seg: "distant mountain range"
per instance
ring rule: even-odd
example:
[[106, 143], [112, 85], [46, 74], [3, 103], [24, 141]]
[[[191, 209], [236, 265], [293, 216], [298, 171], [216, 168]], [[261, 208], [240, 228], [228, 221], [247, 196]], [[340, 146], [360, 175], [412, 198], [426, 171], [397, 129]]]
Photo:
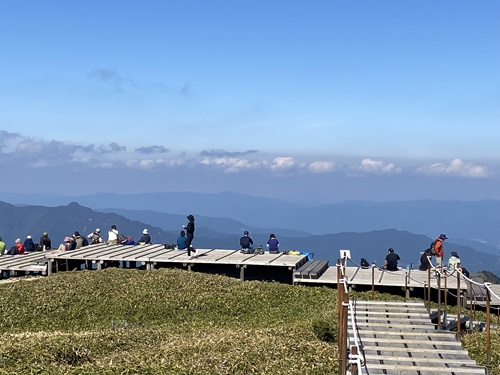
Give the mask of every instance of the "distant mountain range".
[[[92, 195], [68, 197], [44, 195], [27, 195], [0, 193], [0, 200], [18, 204], [37, 204], [49, 206], [65, 205], [74, 202], [95, 209], [138, 211], [152, 211], [160, 213], [176, 214], [183, 219], [188, 214], [215, 218], [232, 219], [249, 228], [259, 228], [276, 231], [288, 230], [319, 235], [324, 234], [347, 232], [365, 232], [391, 228], [434, 237], [444, 232], [452, 240], [466, 241], [481, 247], [481, 251], [499, 255], [500, 232], [496, 229], [500, 227], [500, 201], [488, 200], [472, 202], [456, 201], [438, 201], [426, 200], [399, 202], [346, 202], [309, 207], [304, 207], [282, 200], [227, 192], [212, 194], [177, 192], [165, 193], [127, 194], [101, 193]], [[222, 220], [219, 225], [225, 225]], [[239, 228], [233, 227], [234, 232]]]
[[[365, 258], [370, 262], [375, 261], [378, 265], [382, 265], [387, 249], [392, 246], [401, 257], [401, 265], [405, 267], [411, 264], [417, 268], [421, 251], [428, 247], [433, 238], [428, 236], [395, 229], [368, 230], [363, 232], [347, 231], [336, 233], [321, 234], [277, 226], [254, 226], [229, 218], [205, 216], [194, 210], [184, 210], [183, 214], [131, 209], [137, 206], [148, 206], [142, 196], [116, 196], [114, 200], [106, 199], [104, 203], [114, 206], [122, 199], [127, 202], [124, 208], [91, 209], [74, 202], [62, 206], [52, 207], [25, 205], [16, 205], [0, 202], [0, 233], [9, 246], [18, 237], [24, 239], [27, 234], [31, 234], [36, 242], [44, 231], [49, 232], [55, 248], [66, 235], [70, 235], [76, 230], [85, 235], [91, 232], [97, 227], [101, 228], [104, 237], [112, 224], [117, 225], [119, 231], [137, 240], [140, 236], [144, 227], [148, 229], [155, 243], [175, 243], [182, 224], [186, 223], [186, 213], [195, 213], [197, 227], [194, 245], [201, 248], [220, 248], [235, 249], [239, 247], [239, 238], [244, 230], [249, 230], [256, 244], [265, 246], [270, 232], [276, 233], [282, 250], [297, 250], [314, 252], [317, 259], [328, 259], [333, 265], [338, 257], [340, 249], [350, 249], [355, 263], [359, 263], [361, 258]], [[465, 267], [472, 272], [485, 269], [500, 275], [500, 258], [492, 253], [497, 250], [485, 243], [466, 239], [458, 240], [451, 238], [444, 243], [447, 253], [453, 250], [458, 252]], [[284, 212], [276, 208], [282, 203], [279, 201], [274, 204], [275, 209], [268, 212], [263, 222], [280, 222], [273, 215], [281, 216]], [[230, 194], [230, 202], [236, 210], [250, 203], [236, 201], [234, 195]], [[271, 204], [266, 198], [262, 203], [254, 196], [255, 201], [250, 206], [252, 212], [256, 205]], [[227, 204], [220, 201], [221, 211], [225, 213]], [[326, 225], [324, 218], [317, 221], [318, 225]], [[260, 222], [257, 217], [253, 217], [254, 222]], [[199, 206], [203, 207], [202, 201], [198, 201]], [[162, 205], [158, 204], [156, 208], [161, 209]], [[382, 226], [378, 221], [375, 226]], [[307, 211], [313, 208], [302, 208]], [[222, 195], [215, 195], [220, 199]], [[211, 196], [207, 195], [209, 202]]]

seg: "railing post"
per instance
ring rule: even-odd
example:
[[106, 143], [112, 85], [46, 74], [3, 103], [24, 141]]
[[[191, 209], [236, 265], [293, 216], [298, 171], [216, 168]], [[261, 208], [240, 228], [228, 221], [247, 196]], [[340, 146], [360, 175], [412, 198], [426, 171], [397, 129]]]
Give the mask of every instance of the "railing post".
[[447, 281], [448, 277], [447, 276], [447, 270], [445, 269], [443, 270], [444, 274], [444, 307], [443, 322], [443, 326], [446, 327], [447, 325], [447, 293], [448, 295]]
[[409, 297], [408, 292], [408, 271], [406, 271], [405, 276], [405, 285], [404, 287], [405, 297], [404, 296], [405, 303]]
[[488, 288], [486, 288], [486, 366], [490, 371], [491, 369], [491, 354], [490, 333], [490, 317], [491, 299], [490, 292]]
[[438, 308], [437, 313], [438, 311], [437, 321], [438, 325], [437, 330], [440, 331], [441, 329], [441, 275], [439, 270], [437, 273], [437, 277], [438, 297]]
[[457, 333], [460, 334], [461, 332], [461, 304], [462, 300], [460, 284], [460, 272], [457, 271]]
[[341, 350], [343, 359], [342, 362], [341, 374], [346, 374], [347, 366], [347, 342], [348, 316], [349, 296], [347, 291], [348, 282], [347, 278], [344, 274], [344, 283], [345, 287], [343, 289], [343, 302], [342, 307], [343, 313], [342, 318], [343, 316], [342, 328], [343, 334], [343, 338]]
[[340, 259], [337, 259], [337, 299], [338, 321], [338, 328], [339, 334], [338, 333], [339, 362], [339, 373], [342, 373], [343, 359], [342, 351], [341, 351], [343, 336], [342, 314], [343, 314], [342, 304], [341, 302], [343, 299], [343, 290], [344, 292], [343, 286], [340, 281], [341, 279], [341, 274]]
[[427, 290], [427, 301], [429, 312], [430, 310], [430, 302], [431, 296], [430, 298], [431, 292], [431, 283], [430, 285], [431, 279], [431, 269], [430, 264], [427, 270], [428, 271]]
[[[357, 374], [358, 372], [358, 367], [357, 362], [353, 362], [352, 366], [351, 367], [351, 374]], [[351, 349], [351, 354], [356, 356], [360, 353], [358, 353], [358, 349], [356, 346], [352, 346]]]
[[376, 263], [372, 262], [371, 277], [372, 288], [371, 292], [371, 296], [372, 302], [374, 299], [374, 289], [375, 291], [374, 285], [374, 281], [375, 275], [374, 277], [375, 269], [375, 264]]

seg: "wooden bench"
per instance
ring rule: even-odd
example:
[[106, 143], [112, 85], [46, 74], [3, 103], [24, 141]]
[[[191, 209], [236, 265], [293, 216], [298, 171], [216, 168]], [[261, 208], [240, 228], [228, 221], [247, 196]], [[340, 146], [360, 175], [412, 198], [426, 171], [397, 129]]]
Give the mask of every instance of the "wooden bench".
[[312, 279], [317, 279], [325, 272], [328, 267], [328, 260], [312, 260], [314, 261], [309, 261], [297, 270], [295, 271], [294, 276], [295, 278]]

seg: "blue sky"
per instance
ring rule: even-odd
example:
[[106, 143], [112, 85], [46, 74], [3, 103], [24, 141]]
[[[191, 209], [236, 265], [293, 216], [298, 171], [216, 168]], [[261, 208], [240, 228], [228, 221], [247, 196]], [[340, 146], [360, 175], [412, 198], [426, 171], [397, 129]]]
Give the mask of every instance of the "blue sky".
[[[447, 1], [179, 1], [5, 1], [0, 3], [0, 173], [8, 178], [18, 175], [45, 179], [49, 183], [0, 187], [0, 192], [18, 191], [86, 194], [100, 191], [131, 192], [162, 191], [236, 191], [306, 202], [334, 202], [344, 200], [468, 199], [499, 199], [500, 81], [500, 4], [496, 1], [465, 2]], [[57, 181], [77, 172], [96, 177], [85, 183], [61, 186]], [[128, 184], [116, 184], [117, 179], [131, 179]]]

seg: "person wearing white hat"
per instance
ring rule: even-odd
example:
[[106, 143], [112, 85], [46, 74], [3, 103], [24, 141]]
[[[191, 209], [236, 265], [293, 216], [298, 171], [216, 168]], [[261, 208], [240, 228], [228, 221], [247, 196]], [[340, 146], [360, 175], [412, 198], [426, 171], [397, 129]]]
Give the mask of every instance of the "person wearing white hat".
[[35, 245], [32, 239], [32, 236], [30, 235], [28, 235], [24, 241], [23, 245], [26, 252], [30, 252], [35, 251]]
[[90, 244], [96, 244], [103, 243], [103, 240], [100, 234], [100, 230], [99, 228], [95, 228], [97, 229], [93, 232], [87, 235], [87, 239], [88, 237], [90, 240]]
[[139, 243], [142, 245], [150, 244], [151, 242], [151, 237], [148, 232], [148, 229], [144, 229], [142, 233], [143, 233], [141, 239], [140, 237]]

